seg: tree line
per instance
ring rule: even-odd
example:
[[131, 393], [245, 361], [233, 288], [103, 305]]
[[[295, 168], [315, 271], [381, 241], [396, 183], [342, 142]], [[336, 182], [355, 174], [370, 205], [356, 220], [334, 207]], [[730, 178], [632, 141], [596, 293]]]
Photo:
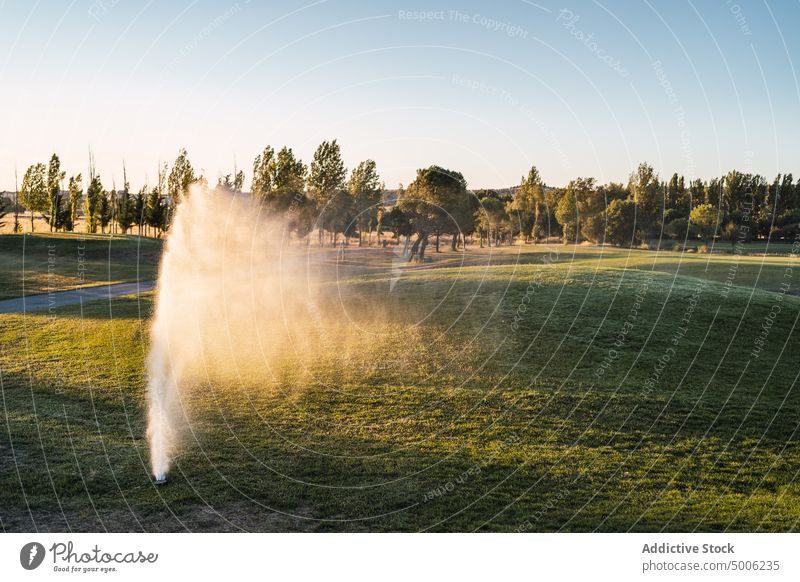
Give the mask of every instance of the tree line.
[[602, 242], [624, 246], [644, 244], [653, 239], [689, 240], [747, 242], [757, 239], [775, 241], [792, 239], [800, 233], [800, 184], [795, 184], [791, 173], [777, 175], [771, 183], [760, 175], [732, 170], [725, 175], [707, 180], [696, 179], [688, 181], [676, 173], [663, 181], [649, 164], [643, 163], [630, 175], [627, 185], [613, 183], [598, 186], [593, 178], [580, 178], [571, 181], [565, 188], [552, 190], [550, 194], [557, 224], [564, 240]]
[[725, 175], [705, 181], [698, 179], [688, 181], [676, 173], [664, 181], [647, 162], [640, 164], [625, 183], [611, 183], [600, 185], [591, 177], [574, 178], [564, 187], [550, 187], [544, 183], [536, 167], [532, 167], [518, 186], [507, 191], [483, 190], [468, 192], [461, 173], [434, 166], [418, 171], [415, 179], [405, 191], [400, 191], [397, 205], [380, 221], [383, 227], [392, 229], [396, 235], [415, 235], [408, 255], [422, 257], [432, 235], [438, 252], [440, 234], [447, 234], [454, 250], [475, 236], [480, 246], [559, 239], [565, 243], [584, 241], [630, 247], [649, 244], [651, 240], [673, 240], [679, 247], [683, 242], [726, 240], [733, 245], [757, 240], [782, 241], [800, 237], [800, 182], [794, 183], [792, 174], [780, 174], [770, 183], [761, 175], [732, 170]]
[[[720, 178], [687, 180], [676, 173], [663, 180], [648, 163], [641, 163], [625, 183], [598, 184], [591, 176], [573, 179], [564, 187], [547, 186], [534, 166], [515, 188], [470, 191], [462, 173], [435, 165], [418, 170], [412, 183], [388, 194], [372, 159], [362, 161], [348, 173], [337, 140], [321, 142], [308, 166], [288, 147], [267, 146], [254, 158], [250, 194], [244, 194], [245, 172], [237, 171], [219, 178], [216, 187], [252, 197], [267, 215], [282, 217], [293, 236], [309, 242], [316, 229], [318, 244], [373, 244], [373, 234], [379, 244], [401, 244], [408, 259], [423, 259], [430, 243], [438, 253], [443, 236], [454, 251], [469, 243], [489, 246], [557, 239], [566, 243], [586, 241], [634, 247], [658, 239], [746, 242], [756, 239], [778, 241], [800, 235], [800, 182], [794, 183], [792, 174], [779, 174], [771, 183], [761, 175], [732, 170]], [[156, 184], [131, 193], [123, 163], [123, 188], [107, 190], [95, 170], [91, 151], [85, 189], [81, 173], [67, 178], [55, 153], [47, 163], [34, 163], [25, 172], [19, 192], [18, 203], [29, 211], [33, 231], [34, 213], [39, 213], [53, 231], [74, 231], [81, 211], [87, 233], [112, 232], [159, 236], [168, 229], [172, 212], [193, 183], [208, 184], [205, 177], [196, 173], [184, 148], [171, 166], [159, 165]]]
[[[39, 214], [49, 227], [50, 232], [75, 232], [81, 212], [84, 219], [86, 233], [96, 233], [117, 232], [125, 234], [136, 228], [139, 235], [159, 236], [168, 228], [169, 204], [166, 194], [169, 179], [166, 174], [166, 166], [159, 168], [157, 184], [151, 189], [144, 185], [136, 194], [131, 192], [124, 164], [122, 188], [117, 189], [114, 185], [110, 191], [105, 188], [94, 166], [93, 156], [90, 151], [88, 171], [84, 183], [84, 176], [80, 173], [72, 175], [67, 180], [57, 154], [53, 154], [47, 164], [35, 163], [27, 168], [17, 192], [17, 204], [30, 213], [31, 232], [35, 232], [35, 214]], [[21, 232], [21, 225], [16, 217], [14, 231]], [[180, 157], [186, 155], [183, 150]]]

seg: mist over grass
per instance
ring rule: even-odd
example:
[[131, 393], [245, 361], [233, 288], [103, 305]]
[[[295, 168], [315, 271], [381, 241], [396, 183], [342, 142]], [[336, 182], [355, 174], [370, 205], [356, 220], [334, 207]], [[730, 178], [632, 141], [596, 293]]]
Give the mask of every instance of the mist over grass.
[[182, 403], [200, 380], [212, 381], [236, 377], [242, 359], [269, 372], [271, 353], [281, 345], [277, 336], [282, 328], [296, 326], [308, 319], [315, 306], [317, 290], [316, 274], [305, 267], [301, 254], [292, 245], [285, 221], [260, 213], [256, 203], [221, 187], [214, 190], [194, 185], [177, 207], [159, 271], [156, 307], [152, 324], [150, 353], [147, 360], [149, 421], [148, 426], [153, 472], [157, 480], [165, 479], [185, 425], [190, 423]]

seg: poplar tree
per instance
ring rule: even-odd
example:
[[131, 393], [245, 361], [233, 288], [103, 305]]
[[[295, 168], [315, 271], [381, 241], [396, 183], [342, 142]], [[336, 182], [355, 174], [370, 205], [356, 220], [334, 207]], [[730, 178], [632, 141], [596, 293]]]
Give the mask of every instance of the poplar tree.
[[42, 163], [36, 163], [28, 168], [24, 174], [21, 187], [19, 193], [19, 203], [30, 212], [31, 232], [35, 232], [34, 219], [34, 212], [45, 213], [49, 203], [48, 197], [47, 180], [47, 167]]
[[324, 244], [324, 231], [327, 223], [337, 218], [327, 211], [326, 207], [339, 192], [343, 190], [345, 186], [346, 170], [341, 155], [340, 147], [335, 139], [329, 142], [324, 141], [319, 145], [314, 154], [310, 169], [308, 181], [309, 192], [316, 202], [321, 214], [319, 220], [319, 235], [320, 247]]

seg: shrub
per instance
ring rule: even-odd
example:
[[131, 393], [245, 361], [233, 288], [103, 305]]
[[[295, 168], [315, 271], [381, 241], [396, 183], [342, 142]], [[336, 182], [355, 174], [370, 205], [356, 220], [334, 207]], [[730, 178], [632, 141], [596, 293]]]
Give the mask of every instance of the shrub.
[[687, 218], [680, 217], [682, 218], [677, 218], [666, 224], [664, 230], [667, 235], [674, 239], [683, 240], [687, 237], [689, 226], [689, 222]]

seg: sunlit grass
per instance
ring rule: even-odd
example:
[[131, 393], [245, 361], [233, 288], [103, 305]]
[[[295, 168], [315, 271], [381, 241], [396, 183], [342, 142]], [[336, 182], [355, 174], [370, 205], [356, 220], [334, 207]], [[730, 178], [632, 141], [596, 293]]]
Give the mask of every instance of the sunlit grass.
[[[235, 370], [225, 381], [200, 379], [186, 401], [190, 426], [166, 488], [153, 488], [148, 473], [143, 410], [143, 369], [151, 298], [114, 300], [110, 316], [107, 303], [62, 309], [54, 320], [44, 315], [4, 315], [0, 320], [4, 421], [0, 483], [0, 516], [4, 529], [149, 530], [515, 530], [788, 530], [797, 528], [800, 400], [796, 391], [799, 299], [772, 293], [757, 272], [764, 257], [741, 259], [735, 289], [725, 291], [726, 257], [714, 257], [707, 272], [701, 256], [693, 256], [694, 274], [670, 269], [676, 257], [636, 251], [572, 256], [561, 246], [556, 264], [543, 264], [539, 250], [504, 265], [404, 271], [390, 293], [388, 276], [378, 270], [326, 285], [337, 290], [325, 311], [337, 322], [321, 330], [309, 323], [274, 327], [280, 349], [261, 365], [231, 350]], [[763, 321], [778, 302], [781, 307], [758, 358], [751, 355]], [[637, 313], [611, 365], [598, 373], [635, 308]], [[782, 277], [788, 257], [767, 257], [773, 283]], [[650, 390], [644, 387], [670, 347], [676, 350]], [[691, 300], [697, 302], [684, 332], [680, 331]]]

